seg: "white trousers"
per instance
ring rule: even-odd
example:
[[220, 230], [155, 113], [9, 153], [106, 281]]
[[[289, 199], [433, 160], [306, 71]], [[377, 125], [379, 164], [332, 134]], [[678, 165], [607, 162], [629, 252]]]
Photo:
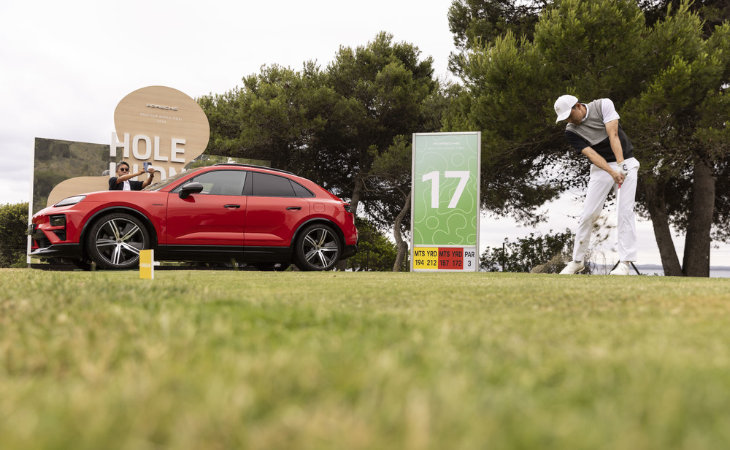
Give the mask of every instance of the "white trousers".
[[[594, 222], [598, 219], [608, 194], [615, 185], [614, 181], [609, 173], [591, 163], [590, 176], [582, 214], [576, 232], [573, 256], [573, 261], [584, 261], [589, 245]], [[628, 174], [618, 191], [618, 251], [620, 261], [637, 261], [637, 239], [634, 207], [639, 163], [635, 158], [630, 158], [621, 163], [627, 165]], [[618, 165], [614, 162], [608, 164], [614, 169], [618, 171]]]

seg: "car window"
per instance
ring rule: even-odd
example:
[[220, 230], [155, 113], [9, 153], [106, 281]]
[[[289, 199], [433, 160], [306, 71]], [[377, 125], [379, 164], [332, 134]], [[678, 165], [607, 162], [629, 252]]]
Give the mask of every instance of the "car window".
[[[204, 173], [189, 180], [189, 182], [197, 182], [203, 185], [203, 191], [199, 194], [214, 195], [242, 195], [246, 172], [238, 170], [216, 170]], [[174, 190], [175, 193], [180, 190], [181, 186]]]
[[180, 178], [184, 176], [191, 174], [186, 171], [182, 172], [177, 174], [166, 179], [152, 184], [143, 189], [145, 190], [152, 191], [156, 191], [161, 189], [176, 181]]
[[258, 172], [252, 172], [252, 196], [273, 197], [296, 197], [294, 190], [288, 178], [275, 175]]
[[292, 180], [289, 180], [294, 190], [297, 197], [304, 198], [314, 197], [314, 194], [306, 188], [298, 183]]

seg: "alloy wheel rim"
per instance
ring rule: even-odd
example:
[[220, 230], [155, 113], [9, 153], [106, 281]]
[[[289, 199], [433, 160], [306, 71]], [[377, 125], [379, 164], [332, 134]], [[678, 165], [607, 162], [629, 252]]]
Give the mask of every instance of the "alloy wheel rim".
[[139, 226], [133, 222], [126, 219], [116, 218], [108, 221], [102, 225], [97, 233], [95, 242], [98, 253], [106, 260], [113, 265], [126, 265], [138, 260], [140, 250], [144, 249], [144, 236]]
[[321, 269], [327, 268], [335, 262], [339, 252], [336, 237], [326, 229], [322, 228], [318, 228], [309, 232], [304, 238], [303, 250], [305, 260], [314, 267]]

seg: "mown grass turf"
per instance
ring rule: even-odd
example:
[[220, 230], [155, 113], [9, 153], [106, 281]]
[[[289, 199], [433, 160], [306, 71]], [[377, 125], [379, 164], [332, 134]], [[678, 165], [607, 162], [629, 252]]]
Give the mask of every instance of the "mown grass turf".
[[514, 274], [271, 273], [194, 271], [157, 271], [155, 281], [139, 280], [136, 272], [48, 272], [21, 269], [0, 271], [0, 449], [222, 449], [233, 448], [330, 449], [574, 448], [597, 449], [713, 449], [730, 447], [730, 279], [689, 279], [654, 277], [561, 276]]

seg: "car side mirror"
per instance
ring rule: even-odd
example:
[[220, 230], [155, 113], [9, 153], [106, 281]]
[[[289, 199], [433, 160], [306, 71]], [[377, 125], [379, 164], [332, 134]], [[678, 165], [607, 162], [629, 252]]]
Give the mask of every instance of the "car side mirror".
[[179, 192], [179, 196], [182, 200], [186, 198], [192, 194], [197, 194], [203, 191], [204, 187], [201, 183], [197, 182], [191, 182], [182, 186]]

